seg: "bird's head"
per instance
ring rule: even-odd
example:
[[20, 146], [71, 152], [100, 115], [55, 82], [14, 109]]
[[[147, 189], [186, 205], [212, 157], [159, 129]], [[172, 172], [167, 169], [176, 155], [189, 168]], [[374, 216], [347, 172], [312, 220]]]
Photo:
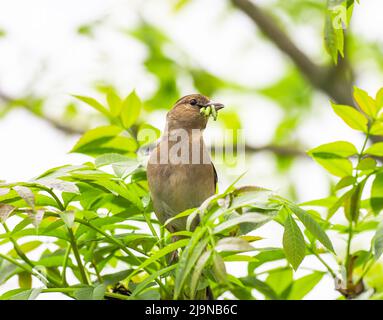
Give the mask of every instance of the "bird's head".
[[200, 94], [192, 94], [185, 96], [178, 100], [170, 111], [168, 112], [167, 117], [168, 128], [171, 129], [205, 129], [208, 121], [209, 116], [207, 116], [201, 112], [201, 108], [214, 108], [215, 112], [217, 112], [225, 106], [223, 104], [211, 101], [209, 98]]

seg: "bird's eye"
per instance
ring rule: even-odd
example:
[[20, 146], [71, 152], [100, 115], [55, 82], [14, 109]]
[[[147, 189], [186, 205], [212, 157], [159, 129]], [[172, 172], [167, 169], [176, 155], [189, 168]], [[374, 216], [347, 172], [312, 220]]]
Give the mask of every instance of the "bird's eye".
[[191, 101], [190, 99], [190, 104], [192, 105], [196, 105], [197, 104], [197, 100], [196, 99], [192, 99]]

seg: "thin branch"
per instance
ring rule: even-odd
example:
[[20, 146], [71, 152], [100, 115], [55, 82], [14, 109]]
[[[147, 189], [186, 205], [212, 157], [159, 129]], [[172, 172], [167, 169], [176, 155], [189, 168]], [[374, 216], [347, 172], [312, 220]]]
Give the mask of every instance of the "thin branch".
[[26, 110], [30, 112], [34, 115], [43, 120], [53, 127], [67, 134], [82, 134], [85, 132], [84, 129], [71, 126], [68, 124], [49, 116], [42, 112], [39, 112], [34, 108], [30, 105], [26, 104], [25, 101], [18, 99], [12, 97], [8, 95], [1, 91], [0, 92], [0, 100], [6, 103], [11, 104], [19, 105], [23, 106]]
[[271, 15], [266, 12], [250, 0], [231, 0], [234, 6], [246, 14], [258, 27], [265, 36], [271, 41], [285, 54], [289, 57], [301, 72], [310, 82], [314, 87], [322, 91], [339, 103], [345, 104], [354, 105], [351, 93], [352, 87], [349, 81], [339, 81], [339, 73], [344, 74], [344, 63], [335, 67], [321, 66], [313, 62], [290, 38], [277, 24]]

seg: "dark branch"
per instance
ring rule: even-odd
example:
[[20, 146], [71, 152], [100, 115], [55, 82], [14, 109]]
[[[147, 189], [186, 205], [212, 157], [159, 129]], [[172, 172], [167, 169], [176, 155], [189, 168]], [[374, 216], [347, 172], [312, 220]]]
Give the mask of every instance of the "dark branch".
[[271, 41], [284, 53], [289, 57], [301, 72], [314, 87], [322, 91], [339, 103], [353, 105], [352, 92], [352, 87], [350, 80], [346, 81], [347, 76], [347, 72], [345, 72], [343, 63], [338, 64], [338, 66], [330, 68], [326, 66], [320, 66], [315, 63], [302, 51], [296, 45], [282, 29], [278, 26], [270, 15], [254, 3], [248, 0], [231, 0], [234, 6], [242, 11], [255, 23], [264, 35]]
[[0, 100], [8, 104], [11, 104], [20, 105], [37, 117], [45, 121], [52, 126], [57, 129], [67, 134], [82, 134], [86, 131], [80, 128], [76, 128], [65, 123], [61, 121], [51, 117], [41, 112], [37, 112], [33, 107], [18, 99], [13, 98], [6, 94], [0, 91]]

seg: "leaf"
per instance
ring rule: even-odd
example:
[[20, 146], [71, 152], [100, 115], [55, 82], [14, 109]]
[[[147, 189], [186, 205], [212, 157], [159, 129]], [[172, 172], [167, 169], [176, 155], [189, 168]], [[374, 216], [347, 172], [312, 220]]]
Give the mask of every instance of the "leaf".
[[198, 228], [194, 231], [193, 235], [185, 249], [183, 251], [178, 264], [175, 276], [174, 295], [175, 298], [178, 299], [183, 287], [187, 277], [189, 276], [192, 269], [195, 265], [198, 260], [205, 249], [209, 239], [208, 238], [202, 239], [206, 231], [206, 228]]
[[383, 156], [383, 142], [377, 142], [379, 143], [375, 143], [365, 150], [364, 153], [367, 154], [375, 156]]
[[61, 217], [65, 224], [68, 228], [72, 228], [74, 224], [75, 218], [75, 212], [72, 210], [68, 210], [70, 211], [67, 211], [60, 213], [60, 217]]
[[375, 260], [378, 260], [382, 254], [383, 252], [383, 220], [379, 225], [375, 234], [373, 238], [373, 243]]
[[44, 178], [34, 181], [49, 188], [64, 192], [74, 193], [78, 194], [79, 190], [75, 183], [58, 179], [46, 178]]
[[105, 284], [101, 284], [97, 286], [86, 286], [78, 289], [73, 292], [74, 297], [78, 300], [103, 300], [106, 288]]
[[361, 170], [374, 170], [376, 167], [377, 163], [375, 159], [371, 158], [365, 158], [361, 160], [356, 168], [356, 169]]
[[79, 140], [72, 149], [71, 152], [81, 152], [81, 150], [92, 143], [98, 142], [100, 143], [104, 143], [112, 139], [116, 136], [122, 132], [122, 129], [116, 126], [102, 126], [94, 129], [92, 129], [86, 132]]
[[140, 124], [139, 130], [137, 136], [137, 142], [138, 140], [140, 146], [144, 146], [148, 145], [157, 141], [161, 134], [161, 131], [155, 127], [145, 123], [141, 125]]
[[111, 91], [109, 91], [106, 98], [107, 98], [108, 105], [112, 115], [113, 117], [119, 116], [122, 106], [122, 101], [115, 92]]
[[369, 116], [373, 118], [377, 115], [378, 109], [375, 100], [369, 96], [367, 92], [359, 88], [355, 87], [354, 88], [354, 98], [360, 108]]
[[[27, 253], [32, 251], [39, 247], [42, 243], [43, 242], [39, 241], [35, 240], [36, 241], [32, 241], [24, 243], [20, 245], [19, 246], [21, 250], [23, 253]], [[15, 249], [13, 249], [8, 252], [8, 256], [9, 255], [13, 257], [16, 258], [18, 255]]]
[[114, 153], [107, 153], [109, 154], [105, 154], [98, 156], [95, 160], [95, 164], [97, 168], [112, 164], [116, 164], [126, 163], [137, 164], [137, 161], [133, 159], [123, 155]]
[[0, 203], [0, 220], [1, 222], [5, 222], [6, 220], [10, 215], [10, 214], [17, 208], [11, 205]]
[[326, 159], [322, 158], [314, 157], [314, 160], [323, 167], [330, 173], [341, 178], [352, 175], [353, 168], [352, 163], [349, 159], [337, 158], [330, 158]]
[[134, 290], [131, 295], [132, 297], [136, 296], [143, 290], [151, 283], [156, 279], [161, 276], [164, 276], [171, 271], [177, 267], [176, 263], [175, 265], [171, 265], [165, 268], [153, 273], [142, 281], [143, 282], [140, 282]]
[[35, 205], [35, 197], [33, 193], [28, 187], [22, 186], [15, 186], [13, 188], [24, 201], [33, 209], [34, 209]]
[[367, 132], [367, 127], [368, 121], [366, 117], [361, 113], [359, 112], [354, 108], [349, 106], [343, 105], [338, 105], [334, 103], [332, 103], [332, 107], [334, 111], [347, 125], [353, 129], [364, 132]]
[[370, 130], [370, 134], [373, 135], [378, 135], [382, 136], [383, 134], [383, 123], [380, 119], [380, 121], [377, 120], [373, 122]]
[[293, 272], [291, 268], [292, 267], [283, 267], [285, 268], [280, 268], [272, 270], [269, 271], [269, 274], [266, 280], [266, 283], [277, 293], [275, 294], [281, 295], [283, 291], [287, 289], [291, 284], [293, 280]]
[[308, 152], [309, 155], [314, 157], [323, 158], [328, 158], [329, 154], [336, 155], [340, 157], [347, 158], [354, 155], [358, 153], [356, 147], [352, 144], [346, 141], [337, 141], [335, 142], [327, 143], [312, 149]]
[[191, 299], [194, 299], [197, 285], [202, 272], [209, 259], [212, 254], [212, 251], [205, 251], [201, 256], [197, 262], [193, 271], [191, 279], [190, 290]]
[[377, 92], [375, 100], [376, 101], [376, 105], [379, 111], [383, 106], [383, 88], [382, 88]]
[[266, 298], [274, 300], [278, 300], [280, 299], [277, 293], [266, 283], [258, 279], [254, 276], [246, 276], [248, 277], [240, 278], [240, 279], [243, 284], [247, 287], [253, 288], [255, 289], [265, 296]]
[[123, 124], [125, 128], [130, 128], [137, 120], [139, 116], [141, 109], [141, 101], [137, 95], [135, 91], [132, 91], [126, 98], [123, 102], [122, 104], [121, 115], [121, 119]]
[[[189, 243], [189, 239], [184, 239], [170, 244], [160, 250], [156, 252], [148, 258], [139, 266], [137, 268], [128, 278], [129, 280], [138, 272], [142, 269], [143, 269], [152, 263], [155, 262], [167, 254], [187, 245]], [[127, 282], [129, 282], [128, 279]]]
[[326, 233], [321, 227], [306, 211], [295, 205], [291, 204], [289, 208], [298, 218], [315, 238], [320, 242], [328, 249], [334, 253], [334, 249], [330, 239], [329, 238]]
[[275, 217], [275, 214], [268, 214], [250, 213], [246, 213], [238, 217], [233, 218], [222, 223], [217, 226], [213, 229], [213, 233], [216, 234], [220, 233], [227, 229], [240, 224], [245, 223], [253, 223], [257, 225], [253, 227], [255, 228], [254, 229], [258, 226], [260, 226], [267, 222], [271, 220]]
[[42, 290], [42, 288], [35, 288], [33, 289], [17, 289], [9, 291], [4, 294], [0, 297], [1, 300], [35, 300]]
[[240, 252], [251, 251], [255, 249], [246, 241], [240, 238], [228, 237], [222, 239], [218, 241], [215, 247], [215, 250], [219, 252], [222, 251], [233, 251]]
[[218, 283], [226, 283], [227, 281], [227, 274], [225, 264], [223, 258], [218, 254], [214, 254], [213, 257], [213, 273]]
[[83, 102], [84, 102], [95, 109], [103, 114], [108, 117], [110, 117], [110, 114], [108, 110], [101, 104], [96, 100], [93, 98], [84, 96], [76, 95], [71, 95], [74, 97]]
[[334, 28], [333, 23], [333, 19], [331, 11], [327, 10], [325, 21], [324, 36], [325, 48], [328, 53], [332, 58], [334, 63], [337, 64], [338, 62], [338, 51], [343, 57], [344, 45], [344, 34], [342, 29]]
[[18, 274], [18, 283], [20, 288], [26, 289], [30, 289], [32, 285], [32, 277], [30, 273], [28, 272], [22, 272]]
[[305, 241], [301, 231], [291, 215], [288, 215], [284, 225], [283, 243], [283, 247], [288, 261], [292, 265], [295, 270], [298, 268], [305, 256]]
[[343, 177], [337, 184], [336, 183], [335, 190], [340, 190], [344, 188], [354, 184], [356, 182], [356, 178], [352, 176], [345, 176], [347, 177]]
[[289, 301], [290, 300], [301, 300], [305, 296], [320, 282], [323, 277], [325, 273], [321, 272], [313, 272], [313, 273], [298, 279], [293, 282], [291, 290], [288, 296]]
[[370, 201], [371, 207], [375, 215], [379, 214], [380, 212], [383, 208], [383, 173], [380, 173], [376, 175], [371, 188], [371, 196]]

